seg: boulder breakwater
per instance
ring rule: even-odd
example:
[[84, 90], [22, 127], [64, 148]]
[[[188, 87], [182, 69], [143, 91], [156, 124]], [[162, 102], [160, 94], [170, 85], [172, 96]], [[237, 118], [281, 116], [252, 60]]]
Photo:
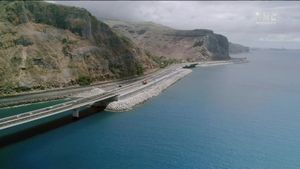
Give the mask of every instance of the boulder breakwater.
[[146, 87], [142, 90], [140, 90], [132, 95], [131, 95], [127, 97], [126, 96], [116, 101], [109, 103], [107, 107], [106, 108], [107, 111], [112, 111], [116, 112], [125, 111], [131, 110], [134, 106], [142, 103], [153, 97], [158, 95], [163, 91], [173, 84], [187, 75], [193, 71], [189, 69], [177, 69], [176, 71], [160, 80], [161, 81], [152, 84]]

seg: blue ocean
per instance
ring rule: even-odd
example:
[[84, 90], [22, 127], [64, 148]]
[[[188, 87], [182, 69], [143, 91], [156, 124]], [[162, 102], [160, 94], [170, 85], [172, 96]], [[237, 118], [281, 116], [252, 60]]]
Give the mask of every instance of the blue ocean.
[[[209, 67], [195, 68], [192, 73], [166, 90], [160, 95], [136, 107], [132, 111], [118, 113], [104, 112], [98, 112], [79, 120], [68, 122], [43, 132], [19, 139], [0, 148], [0, 169], [7, 169], [160, 169], [300, 169], [300, 163], [300, 57], [300, 51], [294, 50], [258, 50], [245, 54], [241, 54], [235, 57], [247, 57], [250, 62], [245, 64], [237, 64]], [[27, 105], [32, 107], [37, 105]]]

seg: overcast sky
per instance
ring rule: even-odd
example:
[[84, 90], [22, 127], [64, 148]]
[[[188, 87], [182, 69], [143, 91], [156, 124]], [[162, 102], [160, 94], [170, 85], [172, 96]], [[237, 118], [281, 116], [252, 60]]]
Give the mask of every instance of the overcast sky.
[[100, 19], [105, 18], [117, 19], [133, 21], [151, 21], [172, 27], [178, 29], [195, 29], [200, 28], [211, 29], [215, 32], [227, 36], [230, 41], [253, 47], [295, 48], [300, 49], [300, 2], [264, 2], [260, 1], [248, 2], [240, 2], [192, 1], [89, 1], [56, 1], [55, 3], [82, 7], [87, 9], [95, 16]]

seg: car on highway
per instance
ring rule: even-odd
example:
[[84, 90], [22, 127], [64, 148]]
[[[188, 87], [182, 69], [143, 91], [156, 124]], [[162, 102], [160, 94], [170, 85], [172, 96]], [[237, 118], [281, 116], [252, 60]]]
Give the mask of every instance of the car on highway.
[[145, 79], [145, 80], [142, 81], [142, 84], [145, 85], [149, 82]]

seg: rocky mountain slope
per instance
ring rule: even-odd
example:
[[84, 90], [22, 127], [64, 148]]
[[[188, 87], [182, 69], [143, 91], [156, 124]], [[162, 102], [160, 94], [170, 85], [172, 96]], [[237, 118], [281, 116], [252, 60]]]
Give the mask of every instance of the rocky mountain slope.
[[188, 30], [177, 30], [161, 25], [150, 22], [139, 23], [131, 22], [127, 22], [116, 20], [105, 20], [104, 22], [111, 26], [115, 30], [123, 34], [129, 38], [136, 43], [139, 47], [144, 48], [152, 53], [157, 56], [162, 57], [170, 58], [178, 60], [189, 61], [212, 60], [225, 60], [230, 59], [229, 52], [229, 46], [228, 41], [226, 37], [222, 35], [216, 34], [213, 31], [204, 29]]
[[149, 55], [139, 48], [127, 38], [117, 34], [108, 26], [104, 23], [99, 21], [87, 11], [84, 9], [73, 7], [69, 7], [43, 2], [21, 1], [11, 2], [0, 2], [0, 94], [5, 94], [34, 89], [41, 89], [66, 86], [80, 84], [89, 84], [90, 82], [125, 77], [142, 74], [146, 71], [156, 68], [158, 65]]
[[246, 53], [250, 51], [250, 48], [239, 44], [233, 43], [230, 42], [229, 45], [229, 53], [231, 54]]

